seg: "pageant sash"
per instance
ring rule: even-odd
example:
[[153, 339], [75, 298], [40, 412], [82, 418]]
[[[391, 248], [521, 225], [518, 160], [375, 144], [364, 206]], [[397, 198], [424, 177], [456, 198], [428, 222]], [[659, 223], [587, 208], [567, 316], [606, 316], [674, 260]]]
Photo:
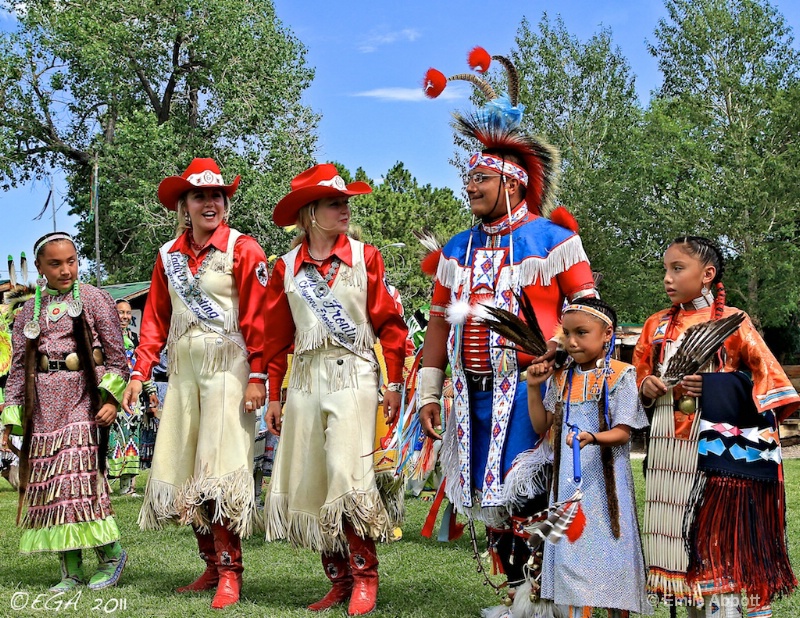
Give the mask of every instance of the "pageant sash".
[[355, 345], [357, 330], [355, 322], [335, 295], [332, 290], [313, 265], [307, 263], [296, 275], [292, 275], [291, 269], [287, 269], [286, 274], [291, 277], [301, 297], [305, 302], [328, 332], [333, 342], [371, 363], [377, 362], [373, 351], [359, 350]]
[[[219, 335], [235, 343], [247, 354], [247, 349], [243, 338], [232, 337], [224, 328], [225, 310], [204, 292], [204, 291], [190, 271], [187, 257], [180, 251], [169, 252], [168, 248], [172, 243], [168, 243], [160, 249], [166, 275], [177, 295], [203, 325]], [[213, 255], [207, 255], [205, 260], [211, 259]]]

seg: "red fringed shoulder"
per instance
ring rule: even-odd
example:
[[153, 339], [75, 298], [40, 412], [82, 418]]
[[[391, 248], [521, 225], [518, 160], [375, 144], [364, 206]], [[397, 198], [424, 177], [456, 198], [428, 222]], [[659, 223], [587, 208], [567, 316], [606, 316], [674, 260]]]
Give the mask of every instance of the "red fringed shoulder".
[[433, 277], [436, 275], [439, 261], [442, 251], [440, 248], [439, 250], [428, 253], [421, 261], [421, 271], [428, 276]]
[[570, 230], [576, 233], [579, 231], [579, 226], [576, 219], [574, 217], [565, 207], [560, 206], [553, 210], [549, 217], [552, 222], [560, 226]]

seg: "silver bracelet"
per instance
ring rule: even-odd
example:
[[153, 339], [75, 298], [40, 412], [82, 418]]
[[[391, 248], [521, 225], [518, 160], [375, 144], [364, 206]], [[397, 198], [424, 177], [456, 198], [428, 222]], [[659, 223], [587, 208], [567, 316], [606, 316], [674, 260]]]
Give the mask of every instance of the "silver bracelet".
[[249, 374], [249, 379], [253, 379], [254, 378], [263, 380], [266, 382], [268, 379], [268, 375], [264, 373], [257, 373], [253, 372]]
[[398, 393], [402, 392], [404, 384], [400, 382], [391, 382], [387, 384], [386, 390], [390, 392], [396, 392]]

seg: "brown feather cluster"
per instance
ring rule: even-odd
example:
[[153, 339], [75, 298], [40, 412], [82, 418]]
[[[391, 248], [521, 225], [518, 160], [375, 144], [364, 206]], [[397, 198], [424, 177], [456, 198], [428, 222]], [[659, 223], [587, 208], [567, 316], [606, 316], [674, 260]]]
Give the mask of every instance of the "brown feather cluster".
[[508, 80], [508, 92], [511, 105], [517, 106], [519, 99], [519, 79], [518, 72], [516, 68], [509, 58], [501, 55], [493, 55], [492, 60], [498, 61], [504, 68], [506, 72]]
[[687, 329], [676, 342], [676, 349], [674, 353], [667, 361], [662, 371], [662, 380], [667, 388], [673, 387], [682, 381], [684, 377], [695, 374], [708, 363], [729, 336], [737, 330], [745, 318], [745, 313], [737, 312], [725, 318], [709, 321], [695, 325]]
[[535, 357], [541, 356], [547, 352], [547, 343], [539, 325], [531, 302], [526, 296], [514, 293], [520, 308], [521, 317], [501, 308], [485, 306], [484, 307], [489, 316], [483, 317], [488, 327], [502, 336], [515, 345], [502, 347], [518, 348]]

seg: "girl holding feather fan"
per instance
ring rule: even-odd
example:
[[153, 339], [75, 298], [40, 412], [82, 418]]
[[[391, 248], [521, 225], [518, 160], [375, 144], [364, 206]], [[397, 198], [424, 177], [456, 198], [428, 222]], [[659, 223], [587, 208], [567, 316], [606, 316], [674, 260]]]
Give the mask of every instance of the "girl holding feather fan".
[[[664, 286], [673, 306], [648, 317], [633, 356], [642, 401], [652, 413], [643, 532], [644, 550], [648, 568], [648, 590], [672, 605], [687, 605], [690, 616], [739, 617], [745, 604], [749, 616], [771, 616], [770, 602], [777, 595], [790, 593], [796, 585], [787, 552], [784, 495], [778, 424], [800, 406], [800, 397], [746, 314], [725, 305], [725, 292], [721, 281], [725, 264], [720, 250], [707, 238], [688, 236], [674, 240], [664, 255]], [[716, 285], [716, 297], [709, 290]]]
[[[589, 298], [574, 301], [564, 309], [562, 321], [565, 348], [571, 358], [553, 374], [547, 363], [536, 363], [527, 369], [529, 414], [535, 431], [543, 436], [550, 428], [554, 447], [554, 469], [551, 505], [574, 497], [580, 500], [579, 512], [566, 532], [569, 543], [550, 535], [545, 543], [540, 597], [553, 600], [563, 616], [583, 616], [594, 607], [610, 608], [612, 616], [623, 616], [630, 612], [650, 614], [652, 609], [645, 596], [645, 571], [638, 529], [633, 481], [629, 457], [630, 430], [647, 426], [647, 420], [636, 390], [636, 374], [633, 366], [612, 359], [617, 314], [601, 299]], [[542, 399], [541, 384], [552, 374], [546, 394]], [[579, 457], [579, 466], [572, 458]]]

